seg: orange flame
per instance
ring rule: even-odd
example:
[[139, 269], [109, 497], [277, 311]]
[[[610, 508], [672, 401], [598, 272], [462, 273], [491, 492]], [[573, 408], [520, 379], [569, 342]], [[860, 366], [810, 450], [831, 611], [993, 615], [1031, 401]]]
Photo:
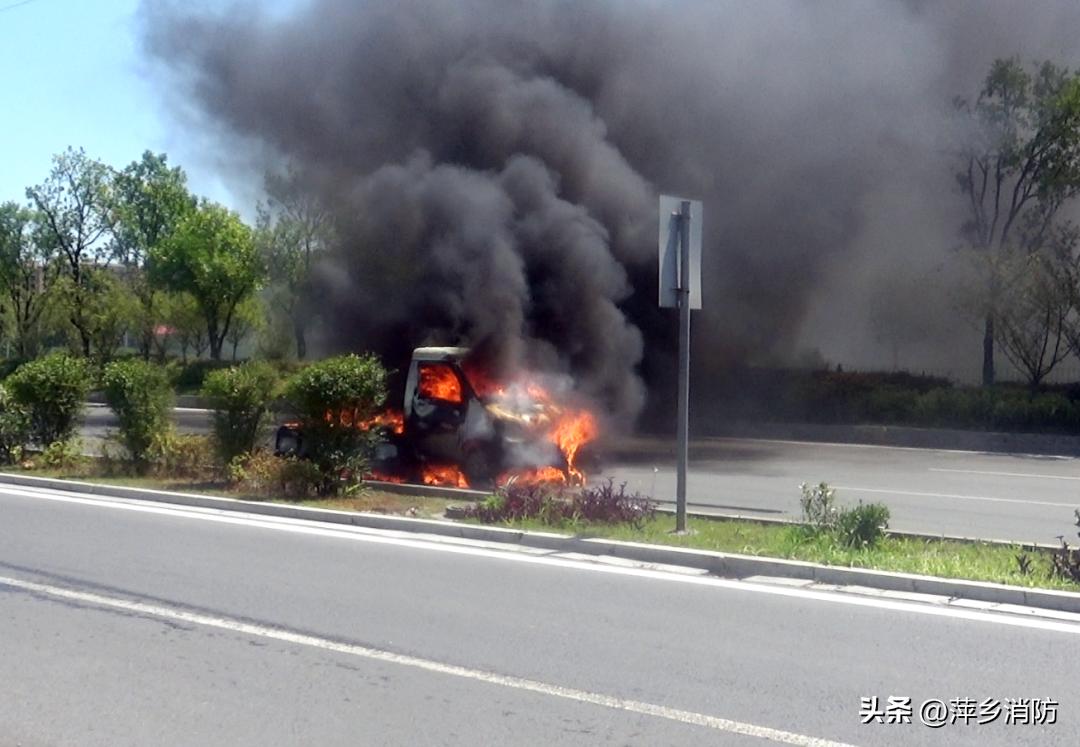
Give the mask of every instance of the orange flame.
[[548, 466], [507, 472], [497, 478], [496, 485], [503, 486], [515, 483], [534, 484], [557, 484], [561, 485], [567, 483], [567, 474], [555, 466]]
[[424, 485], [464, 488], [469, 488], [468, 483], [464, 475], [456, 465], [442, 465], [426, 464], [422, 469], [422, 481]]
[[502, 394], [506, 388], [498, 382], [487, 372], [472, 362], [468, 361], [464, 361], [461, 365], [468, 380], [473, 390], [480, 398], [484, 399]]
[[550, 439], [556, 444], [566, 459], [568, 475], [578, 484], [584, 484], [585, 476], [576, 466], [575, 462], [578, 452], [583, 445], [595, 439], [598, 434], [598, 427], [595, 417], [585, 409], [568, 413], [559, 419], [550, 435]]
[[389, 409], [384, 412], [370, 419], [359, 424], [359, 427], [364, 430], [368, 430], [375, 427], [387, 427], [393, 434], [400, 435], [404, 433], [404, 416], [402, 412], [397, 410]]
[[328, 410], [324, 416], [325, 421], [332, 426], [339, 425], [346, 428], [354, 427], [365, 431], [375, 427], [386, 427], [398, 436], [404, 432], [404, 416], [400, 411], [389, 409], [379, 414], [365, 420], [357, 420], [355, 410], [345, 409], [335, 415], [333, 411]]
[[455, 404], [464, 402], [461, 381], [451, 367], [443, 364], [427, 364], [419, 367], [419, 392], [420, 396], [430, 399], [440, 400]]

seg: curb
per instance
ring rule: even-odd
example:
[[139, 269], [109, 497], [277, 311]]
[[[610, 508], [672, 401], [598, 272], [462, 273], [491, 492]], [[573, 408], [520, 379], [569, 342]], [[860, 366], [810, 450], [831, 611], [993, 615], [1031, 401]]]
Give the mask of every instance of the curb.
[[727, 578], [774, 576], [831, 585], [868, 587], [881, 590], [934, 595], [989, 603], [1033, 607], [1061, 612], [1080, 613], [1080, 593], [1030, 588], [885, 571], [821, 565], [814, 563], [565, 535], [459, 523], [455, 522], [313, 508], [65, 480], [0, 473], [0, 483], [127, 499], [144, 500], [196, 507], [414, 533], [424, 533], [471, 540], [512, 544], [538, 549], [595, 556], [608, 556], [640, 562], [686, 567], [705, 571]]
[[[373, 488], [390, 493], [468, 501], [482, 500], [490, 495], [490, 491], [422, 485], [408, 483], [404, 484], [370, 480], [364, 482]], [[999, 539], [987, 539], [975, 537], [886, 529], [886, 535], [900, 538], [933, 541], [947, 541], [968, 544], [998, 545], [1032, 551], [1051, 551], [1059, 549], [1058, 545], [1045, 543], [1014, 541]], [[742, 521], [768, 525], [781, 525], [785, 526], [798, 525], [798, 521], [786, 518], [716, 512], [688, 511], [688, 516], [695, 519], [717, 521]], [[657, 513], [674, 515], [676, 509], [666, 506], [657, 506]]]

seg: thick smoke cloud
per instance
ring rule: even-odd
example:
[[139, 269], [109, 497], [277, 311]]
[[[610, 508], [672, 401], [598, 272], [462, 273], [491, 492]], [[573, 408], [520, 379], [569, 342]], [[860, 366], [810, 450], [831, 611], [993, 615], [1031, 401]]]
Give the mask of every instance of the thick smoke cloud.
[[273, 17], [247, 2], [223, 12], [196, 12], [171, 3], [145, 2], [146, 47], [164, 66], [187, 108], [253, 173], [290, 163], [336, 212], [343, 225], [343, 245], [321, 272], [328, 347], [373, 347], [400, 361], [416, 343], [487, 343], [504, 362], [538, 364], [573, 374], [582, 389], [628, 420], [642, 408], [646, 387], [664, 389], [669, 370], [673, 319], [655, 309], [656, 194], [661, 191], [701, 197], [706, 210], [705, 309], [695, 322], [695, 364], [706, 374], [735, 360], [792, 355], [798, 346], [813, 345], [857, 363], [886, 363], [902, 343], [931, 365], [953, 365], [958, 330], [934, 322], [948, 318], [949, 248], [956, 244], [960, 210], [950, 189], [951, 98], [975, 91], [992, 58], [1013, 55], [1076, 64], [1079, 11], [1073, 4], [959, 3], [843, 3], [622, 0], [315, 0]]

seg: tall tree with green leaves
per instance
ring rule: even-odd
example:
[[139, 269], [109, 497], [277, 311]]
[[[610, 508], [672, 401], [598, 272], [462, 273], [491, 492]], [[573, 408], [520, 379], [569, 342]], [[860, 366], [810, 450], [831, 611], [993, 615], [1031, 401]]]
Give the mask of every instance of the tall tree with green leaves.
[[994, 61], [975, 100], [959, 98], [956, 103], [968, 134], [955, 177], [968, 205], [968, 215], [962, 226], [963, 239], [978, 259], [982, 282], [977, 303], [983, 326], [983, 384], [991, 386], [995, 382], [994, 345], [999, 336], [998, 322], [1010, 283], [1023, 279], [1010, 276], [1009, 268], [1030, 266], [1015, 259], [1044, 250], [1052, 234], [1061, 208], [1080, 192], [1080, 76], [1047, 62], [1031, 73], [1015, 58]]
[[151, 284], [146, 269], [146, 261], [151, 252], [172, 234], [181, 220], [195, 210], [197, 203], [187, 186], [185, 172], [179, 167], [169, 168], [166, 155], [146, 151], [138, 161], [134, 161], [117, 173], [113, 181], [112, 229], [114, 255], [125, 268], [124, 275], [138, 304], [136, 329], [138, 349], [144, 359], [149, 359], [154, 345], [155, 333], [162, 317], [159, 301], [160, 291]]
[[271, 175], [265, 180], [270, 202], [259, 210], [256, 229], [258, 246], [266, 264], [273, 306], [288, 317], [294, 335], [297, 358], [304, 359], [307, 354], [307, 333], [315, 315], [316, 307], [312, 279], [313, 270], [320, 254], [328, 249], [335, 236], [334, 226], [331, 214], [316, 196], [302, 188], [295, 174], [291, 172], [283, 176]]
[[265, 324], [266, 316], [266, 309], [258, 295], [251, 295], [238, 305], [228, 332], [226, 336], [226, 341], [231, 347], [231, 361], [236, 361], [240, 345], [259, 332]]
[[151, 281], [172, 291], [189, 293], [194, 299], [205, 322], [212, 360], [220, 360], [223, 346], [239, 304], [256, 291], [264, 276], [263, 266], [256, 249], [252, 230], [234, 213], [217, 204], [204, 201], [191, 213], [183, 218], [169, 237], [150, 250], [148, 264]]
[[59, 265], [50, 246], [40, 235], [40, 225], [33, 210], [12, 202], [0, 204], [0, 292], [5, 313], [13, 334], [17, 357], [27, 359], [37, 356], [40, 346], [42, 319], [49, 303]]
[[81, 351], [86, 358], [91, 356], [95, 332], [93, 315], [88, 312], [94, 288], [93, 276], [110, 257], [110, 219], [112, 170], [102, 162], [89, 158], [82, 149], [69, 149], [54, 158], [50, 176], [41, 184], [27, 189], [27, 196], [40, 214], [41, 228], [39, 236], [48, 250], [57, 252], [67, 280], [68, 292], [63, 295], [67, 317], [77, 334]]

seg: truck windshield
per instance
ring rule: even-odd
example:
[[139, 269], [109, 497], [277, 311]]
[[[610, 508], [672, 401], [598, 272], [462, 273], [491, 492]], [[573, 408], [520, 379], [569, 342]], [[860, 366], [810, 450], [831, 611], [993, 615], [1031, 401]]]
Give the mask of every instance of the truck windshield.
[[442, 363], [433, 363], [419, 365], [419, 378], [418, 393], [420, 397], [428, 399], [438, 400], [455, 404], [463, 403], [462, 383], [456, 371], [449, 365]]

